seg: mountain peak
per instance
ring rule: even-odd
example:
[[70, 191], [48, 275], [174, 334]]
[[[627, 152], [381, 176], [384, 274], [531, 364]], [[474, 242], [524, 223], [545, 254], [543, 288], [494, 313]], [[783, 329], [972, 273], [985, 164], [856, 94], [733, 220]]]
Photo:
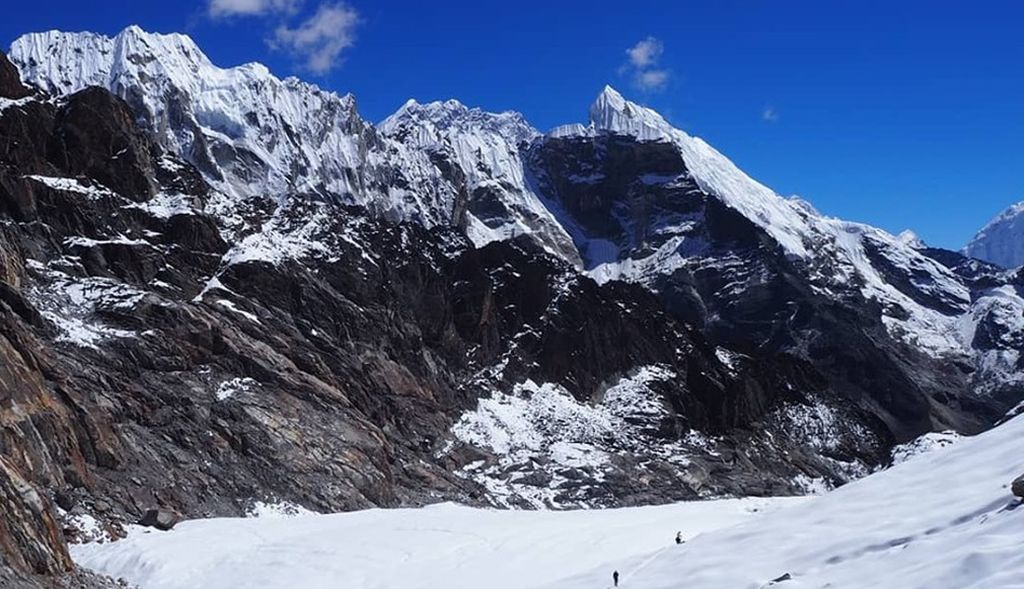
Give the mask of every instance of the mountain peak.
[[[173, 78], [178, 85], [189, 86], [198, 83], [202, 70], [214, 67], [208, 58], [191, 38], [183, 34], [163, 34], [147, 32], [137, 25], [130, 25], [111, 38], [100, 34], [53, 31], [26, 34], [13, 41], [11, 48], [11, 59], [19, 68], [23, 78], [39, 85], [52, 94], [66, 94], [87, 86], [110, 87], [114, 81], [126, 76], [163, 77]], [[258, 74], [259, 70], [248, 66], [238, 69]]]
[[1001, 212], [981, 229], [962, 250], [964, 254], [1009, 268], [1013, 268], [1024, 265], [1024, 200], [1009, 207]]
[[899, 234], [896, 238], [899, 243], [914, 249], [922, 249], [927, 247], [926, 243], [912, 230], [906, 229]]
[[600, 102], [605, 102], [609, 104], [613, 104], [624, 105], [626, 101], [622, 94], [610, 85], [606, 84], [598, 96], [595, 100], [595, 103]]
[[595, 130], [617, 134], [634, 136], [641, 140], [665, 140], [671, 135], [672, 127], [662, 116], [655, 111], [627, 100], [617, 91], [607, 84], [589, 108], [589, 119]]

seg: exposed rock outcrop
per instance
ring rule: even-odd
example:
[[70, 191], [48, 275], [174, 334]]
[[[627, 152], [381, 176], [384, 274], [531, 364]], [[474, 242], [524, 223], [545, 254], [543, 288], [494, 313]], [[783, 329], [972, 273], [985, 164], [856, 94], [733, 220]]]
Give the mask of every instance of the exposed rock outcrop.
[[68, 572], [73, 566], [67, 551], [54, 508], [47, 496], [22, 476], [9, 461], [0, 455], [0, 556], [1, 562], [22, 574], [53, 575]]

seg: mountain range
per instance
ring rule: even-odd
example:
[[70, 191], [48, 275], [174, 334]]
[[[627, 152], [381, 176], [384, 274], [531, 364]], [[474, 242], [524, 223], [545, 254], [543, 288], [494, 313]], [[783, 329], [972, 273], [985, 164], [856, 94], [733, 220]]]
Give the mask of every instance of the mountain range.
[[131, 26], [112, 38], [90, 33], [37, 32], [17, 39], [0, 65], [0, 466], [0, 491], [8, 495], [0, 545], [8, 575], [32, 586], [34, 574], [59, 574], [71, 568], [63, 538], [78, 539], [84, 517], [110, 537], [152, 507], [172, 508], [190, 517], [242, 514], [261, 500], [326, 511], [458, 501], [468, 504], [535, 508], [607, 507], [725, 496], [796, 494], [840, 485], [887, 464], [893, 446], [934, 430], [984, 431], [1024, 398], [1024, 273], [1015, 216], [1003, 214], [961, 253], [930, 247], [916, 238], [822, 215], [804, 200], [783, 197], [751, 178], [711, 146], [607, 86], [589, 107], [587, 121], [540, 132], [516, 112], [488, 113], [453, 100], [423, 104], [411, 100], [378, 125], [360, 118], [354, 97], [336, 95], [294, 78], [279, 79], [258, 63], [220, 69], [187, 36], [152, 34]]

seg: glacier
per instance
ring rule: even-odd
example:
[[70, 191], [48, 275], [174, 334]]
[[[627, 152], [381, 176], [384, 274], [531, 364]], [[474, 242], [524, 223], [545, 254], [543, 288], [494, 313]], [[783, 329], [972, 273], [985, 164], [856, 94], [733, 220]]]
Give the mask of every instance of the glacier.
[[[299, 586], [311, 589], [343, 585], [372, 587], [531, 588], [585, 589], [608, 586], [612, 571], [620, 571], [622, 587], [761, 588], [787, 576], [778, 586], [899, 589], [941, 587], [1008, 589], [1020, 588], [1024, 563], [1021, 503], [1008, 493], [1007, 485], [1018, 473], [1019, 438], [1024, 432], [1024, 417], [1018, 417], [982, 435], [936, 445], [904, 458], [900, 464], [819, 497], [701, 501], [663, 506], [568, 512], [536, 512], [479, 510], [448, 504], [419, 509], [366, 511], [327, 515], [304, 513], [292, 517], [192, 520], [167, 533], [134, 527], [125, 541], [76, 545], [71, 552], [79, 565], [153, 589], [260, 586], [269, 589]], [[672, 541], [677, 530], [686, 541], [679, 546]]]

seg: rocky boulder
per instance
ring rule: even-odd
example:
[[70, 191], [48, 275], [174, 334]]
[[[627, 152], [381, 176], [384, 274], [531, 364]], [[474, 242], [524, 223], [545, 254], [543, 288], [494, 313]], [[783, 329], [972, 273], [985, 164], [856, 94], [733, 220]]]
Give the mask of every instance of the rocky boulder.
[[1011, 490], [1014, 495], [1023, 499], [1024, 499], [1024, 474], [1014, 479], [1011, 485]]
[[173, 529], [183, 519], [181, 515], [173, 510], [165, 508], [157, 508], [147, 510], [143, 517], [138, 521], [139, 525], [155, 528], [159, 530], [166, 531]]

